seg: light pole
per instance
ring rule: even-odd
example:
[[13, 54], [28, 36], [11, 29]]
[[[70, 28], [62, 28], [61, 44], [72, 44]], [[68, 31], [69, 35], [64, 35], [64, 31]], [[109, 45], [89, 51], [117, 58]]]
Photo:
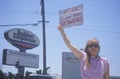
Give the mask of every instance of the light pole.
[[46, 38], [45, 34], [46, 36], [45, 31], [45, 13], [44, 4], [44, 0], [41, 0], [40, 6], [41, 4], [41, 9], [42, 21], [43, 34], [43, 74], [47, 74], [46, 67]]

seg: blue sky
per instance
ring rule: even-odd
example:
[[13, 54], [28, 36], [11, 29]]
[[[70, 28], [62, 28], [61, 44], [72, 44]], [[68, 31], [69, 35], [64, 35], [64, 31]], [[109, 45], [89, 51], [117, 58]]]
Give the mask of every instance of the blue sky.
[[[87, 40], [92, 38], [94, 37], [98, 39], [99, 39], [101, 47], [100, 55], [101, 55], [105, 57], [109, 60], [110, 64], [110, 75], [116, 76], [120, 76], [120, 65], [119, 61], [120, 59], [119, 55], [120, 55], [119, 51], [120, 47], [119, 41], [120, 37], [120, 10], [120, 1], [118, 0], [58, 0], [60, 1], [54, 0], [45, 0], [45, 17], [46, 21], [50, 21], [50, 23], [46, 23], [46, 44], [47, 62], [47, 66], [50, 67], [51, 74], [61, 74], [62, 70], [62, 51], [66, 51], [70, 52], [70, 51], [66, 46], [58, 30], [57, 31], [57, 26], [59, 23], [59, 18], [58, 11], [64, 9], [76, 6], [77, 5], [83, 4], [84, 5], [83, 10], [83, 17], [84, 21], [83, 25], [71, 27], [69, 28], [65, 28], [65, 31], [67, 35], [70, 40], [75, 46], [79, 48], [83, 48]], [[41, 14], [40, 16], [41, 9], [40, 4], [40, 0], [0, 0], [0, 25], [24, 24], [31, 23], [39, 23], [37, 22], [41, 20]], [[1, 40], [0, 47], [1, 56], [0, 54], [0, 61], [2, 58], [2, 53], [3, 49], [7, 48], [15, 50], [19, 50], [17, 48], [13, 46], [5, 40], [4, 36], [4, 32], [7, 30], [14, 28], [22, 28], [31, 31], [39, 37], [40, 41], [40, 45], [34, 49], [28, 50], [26, 52], [40, 55], [40, 58], [39, 69], [42, 69], [43, 63], [42, 56], [43, 51], [42, 30], [42, 25], [41, 23], [37, 25], [39, 26], [16, 26], [4, 27], [0, 26], [0, 42]], [[17, 69], [14, 67], [2, 65], [2, 70], [6, 72], [8, 71], [17, 72]], [[35, 72], [35, 70], [39, 70], [38, 69], [28, 68], [25, 69], [27, 70]]]

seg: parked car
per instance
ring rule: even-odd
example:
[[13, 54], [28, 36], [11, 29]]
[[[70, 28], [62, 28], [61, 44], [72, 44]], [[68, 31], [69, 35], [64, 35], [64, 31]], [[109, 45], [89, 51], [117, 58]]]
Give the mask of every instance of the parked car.
[[49, 75], [45, 74], [31, 74], [29, 78], [32, 79], [53, 79], [53, 77]]

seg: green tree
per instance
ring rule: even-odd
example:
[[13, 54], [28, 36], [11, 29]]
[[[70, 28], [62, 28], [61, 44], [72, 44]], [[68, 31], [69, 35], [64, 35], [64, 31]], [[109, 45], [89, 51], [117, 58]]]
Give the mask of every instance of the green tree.
[[25, 75], [25, 79], [29, 79], [30, 74], [32, 74], [32, 72], [26, 71]]
[[42, 70], [40, 69], [36, 71], [36, 74], [42, 74]]
[[10, 79], [14, 79], [15, 76], [14, 75], [12, 72], [7, 72], [9, 73], [8, 78]]
[[21, 73], [17, 73], [16, 76], [17, 79], [24, 79], [24, 75]]
[[40, 69], [36, 71], [36, 74], [43, 74], [43, 72], [46, 72], [48, 74], [47, 72], [49, 68], [50, 70], [50, 67], [47, 67], [44, 71]]
[[0, 79], [7, 79], [7, 78], [3, 72], [4, 71], [0, 70]]

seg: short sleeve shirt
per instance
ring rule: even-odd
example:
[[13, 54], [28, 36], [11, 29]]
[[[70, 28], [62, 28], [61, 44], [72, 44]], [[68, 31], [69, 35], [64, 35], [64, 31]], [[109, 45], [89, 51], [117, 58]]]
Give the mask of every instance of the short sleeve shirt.
[[96, 58], [90, 58], [90, 68], [87, 68], [87, 66], [85, 62], [87, 56], [85, 52], [83, 52], [82, 57], [80, 61], [80, 66], [82, 79], [104, 79], [104, 74], [109, 64], [107, 59], [98, 55]]

